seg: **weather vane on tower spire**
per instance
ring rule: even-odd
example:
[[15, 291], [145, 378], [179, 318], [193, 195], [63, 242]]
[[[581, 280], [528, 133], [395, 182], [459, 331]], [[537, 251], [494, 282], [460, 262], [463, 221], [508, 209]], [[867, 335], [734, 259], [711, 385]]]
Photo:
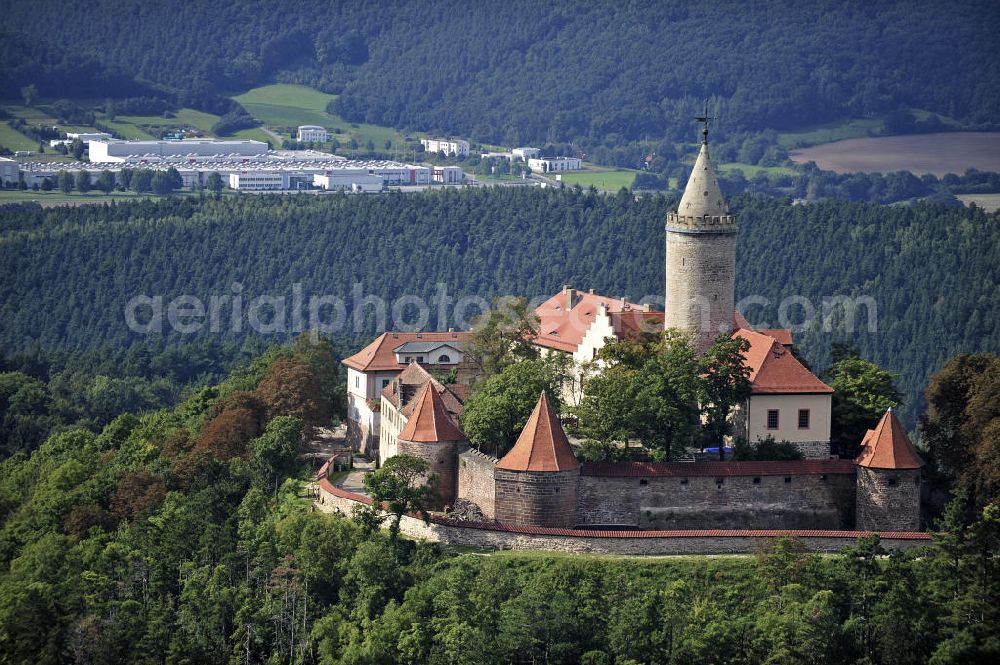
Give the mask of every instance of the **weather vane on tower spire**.
[[695, 119], [698, 122], [703, 123], [702, 134], [702, 143], [708, 145], [709, 122], [719, 119], [716, 117], [710, 117], [708, 113], [708, 98], [705, 99], [704, 116], [696, 116]]

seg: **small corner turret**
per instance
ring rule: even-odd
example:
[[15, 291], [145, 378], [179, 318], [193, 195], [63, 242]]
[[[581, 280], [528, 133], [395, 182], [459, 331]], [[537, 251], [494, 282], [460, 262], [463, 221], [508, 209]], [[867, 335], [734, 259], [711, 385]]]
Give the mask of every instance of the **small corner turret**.
[[496, 518], [499, 522], [522, 526], [573, 528], [577, 520], [577, 501], [580, 467], [563, 429], [547, 395], [543, 391], [532, 413], [513, 448], [495, 466], [496, 504]]
[[868, 431], [862, 442], [862, 451], [855, 461], [857, 478], [856, 487], [856, 529], [868, 531], [919, 531], [920, 525], [921, 470], [924, 463], [916, 449], [909, 440], [901, 423], [890, 407], [874, 429]]

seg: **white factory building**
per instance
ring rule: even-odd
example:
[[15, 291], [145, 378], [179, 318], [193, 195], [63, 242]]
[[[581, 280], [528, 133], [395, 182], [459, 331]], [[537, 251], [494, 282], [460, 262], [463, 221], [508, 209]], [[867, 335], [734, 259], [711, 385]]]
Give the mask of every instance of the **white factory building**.
[[89, 158], [92, 163], [126, 163], [146, 158], [183, 157], [260, 156], [267, 154], [269, 147], [267, 143], [253, 140], [222, 140], [192, 139], [180, 141], [149, 140], [145, 141], [125, 141], [114, 139], [92, 140], [89, 145]]
[[528, 166], [534, 172], [539, 173], [548, 173], [552, 172], [580, 170], [582, 167], [582, 160], [574, 157], [557, 157], [553, 158], [532, 158], [528, 159]]
[[243, 172], [234, 172], [229, 174], [229, 187], [236, 190], [251, 191], [279, 191], [283, 189], [283, 178], [281, 173], [267, 172], [241, 171]]
[[303, 125], [298, 127], [297, 132], [297, 140], [307, 142], [325, 142], [329, 141], [329, 132], [324, 127], [313, 125]]
[[465, 181], [465, 175], [461, 168], [456, 166], [435, 166], [432, 170], [432, 178], [433, 182], [441, 184], [463, 184]]
[[149, 155], [125, 158], [121, 161], [100, 163], [84, 162], [20, 162], [8, 159], [0, 161], [0, 177], [6, 185], [16, 184], [22, 174], [28, 187], [42, 184], [46, 178], [54, 184], [59, 172], [64, 170], [75, 174], [81, 170], [89, 171], [95, 180], [104, 169], [115, 174], [124, 169], [177, 170], [186, 189], [206, 186], [212, 173], [218, 173], [231, 188], [246, 191], [281, 191], [319, 189], [372, 192], [384, 190], [389, 187], [424, 187], [440, 184], [458, 184], [464, 182], [464, 174], [459, 167], [430, 167], [387, 161], [352, 161], [339, 156], [313, 151], [270, 151], [263, 155], [252, 156], [230, 155], [217, 157], [192, 155], [157, 157]]
[[322, 174], [315, 175], [313, 181], [315, 186], [328, 191], [344, 191], [370, 193], [385, 191], [386, 185], [385, 179], [381, 176], [372, 174], [363, 169], [341, 169], [336, 171], [332, 170]]
[[101, 132], [79, 133], [66, 132], [66, 139], [56, 139], [49, 142], [52, 147], [65, 144], [69, 145], [75, 140], [80, 140], [83, 144], [88, 145], [94, 141], [109, 140], [113, 140], [112, 134]]
[[19, 164], [16, 160], [5, 157], [0, 157], [0, 183], [5, 186], [18, 183], [19, 179]]
[[443, 152], [448, 155], [454, 155], [460, 157], [468, 156], [470, 151], [470, 145], [468, 141], [436, 138], [421, 139], [420, 141], [426, 152], [432, 152], [434, 153]]
[[527, 161], [533, 158], [537, 158], [541, 152], [539, 148], [525, 146], [523, 147], [518, 147], [511, 150], [512, 159], [515, 159], [523, 161]]

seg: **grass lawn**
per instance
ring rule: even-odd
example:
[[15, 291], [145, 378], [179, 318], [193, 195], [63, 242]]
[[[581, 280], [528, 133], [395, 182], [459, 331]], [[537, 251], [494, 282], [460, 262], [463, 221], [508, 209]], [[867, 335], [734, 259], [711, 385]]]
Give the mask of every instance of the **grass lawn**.
[[101, 192], [89, 192], [85, 194], [77, 192], [66, 194], [60, 191], [52, 191], [48, 192], [28, 190], [14, 190], [2, 189], [0, 193], [0, 205], [10, 203], [38, 202], [45, 207], [60, 205], [79, 205], [93, 203], [104, 203], [112, 201], [134, 200], [146, 198], [150, 199], [159, 198], [149, 194], [142, 194], [131, 192], [113, 192], [107, 195]]
[[960, 194], [955, 196], [967, 206], [974, 202], [980, 208], [988, 212], [995, 212], [1000, 209], [1000, 194]]
[[[333, 117], [326, 113], [326, 105], [336, 97], [305, 86], [289, 84], [274, 84], [253, 89], [233, 98], [239, 103], [252, 115], [260, 120], [267, 126], [273, 128], [293, 128], [303, 124], [314, 124], [327, 127], [333, 122]], [[344, 125], [343, 120], [338, 121]]]
[[135, 125], [124, 121], [120, 119], [113, 121], [107, 121], [105, 118], [102, 122], [112, 128], [116, 133], [125, 138], [134, 140], [141, 139], [157, 139], [159, 138]]
[[297, 127], [303, 124], [313, 124], [342, 131], [333, 135], [341, 146], [338, 153], [347, 155], [351, 153], [349, 146], [351, 139], [357, 140], [363, 152], [368, 141], [373, 141], [377, 150], [382, 151], [387, 140], [391, 141], [396, 148], [403, 145], [403, 136], [392, 128], [362, 123], [350, 123], [338, 115], [326, 113], [326, 105], [336, 97], [305, 86], [290, 84], [274, 84], [255, 88], [233, 98], [247, 109], [250, 114], [262, 121], [265, 127], [280, 134], [284, 138], [290, 138]]
[[742, 163], [734, 162], [720, 164], [718, 167], [721, 172], [741, 171], [746, 178], [750, 179], [757, 173], [761, 171], [769, 175], [793, 175], [796, 173], [794, 169], [787, 167], [778, 166], [774, 167], [767, 167]]
[[59, 122], [57, 118], [50, 114], [46, 109], [44, 103], [40, 106], [36, 107], [27, 107], [20, 105], [5, 105], [3, 109], [15, 117], [23, 119], [29, 124], [33, 125], [50, 126], [57, 126], [61, 131], [68, 132], [95, 132], [100, 131], [91, 126], [66, 124]]
[[10, 127], [6, 122], [0, 122], [0, 145], [12, 151], [24, 150], [37, 151], [39, 146], [36, 142]]
[[780, 133], [778, 139], [781, 146], [788, 150], [847, 139], [867, 137], [880, 134], [884, 127], [884, 121], [879, 118], [867, 118], [865, 119], [854, 119], [846, 122], [832, 123], [801, 131]]
[[592, 185], [601, 191], [616, 192], [623, 187], [631, 189], [636, 175], [639, 171], [627, 169], [619, 169], [607, 170], [588, 166], [585, 170], [545, 174], [543, 175], [554, 180], [556, 175], [562, 175], [561, 181], [568, 186], [579, 185], [584, 188], [588, 188]]
[[174, 113], [174, 118], [167, 118], [161, 115], [147, 116], [116, 116], [115, 122], [135, 126], [149, 133], [162, 134], [165, 130], [177, 129], [185, 127], [193, 127], [209, 134], [212, 127], [218, 120], [220, 116], [187, 108], [183, 108]]

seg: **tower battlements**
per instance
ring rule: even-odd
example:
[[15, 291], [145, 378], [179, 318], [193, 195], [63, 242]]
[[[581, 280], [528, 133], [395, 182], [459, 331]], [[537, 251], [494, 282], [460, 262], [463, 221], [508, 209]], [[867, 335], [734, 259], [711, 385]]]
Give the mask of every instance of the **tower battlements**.
[[729, 233], [737, 233], [737, 223], [736, 216], [731, 214], [704, 216], [683, 215], [678, 213], [669, 213], [667, 218], [666, 231], [671, 232], [696, 234]]

